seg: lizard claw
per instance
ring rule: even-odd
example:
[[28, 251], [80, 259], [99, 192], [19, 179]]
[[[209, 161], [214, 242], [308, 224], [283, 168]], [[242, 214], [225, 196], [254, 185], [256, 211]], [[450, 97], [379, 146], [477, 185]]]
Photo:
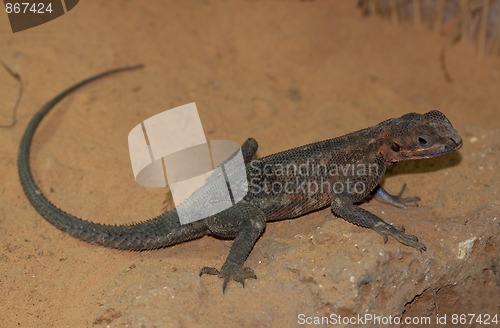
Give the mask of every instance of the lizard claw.
[[403, 226], [394, 226], [389, 224], [383, 223], [385, 224], [377, 224], [374, 228], [375, 231], [381, 235], [384, 239], [384, 243], [386, 243], [389, 235], [393, 236], [396, 239], [403, 244], [414, 248], [421, 252], [426, 251], [426, 247], [423, 243], [419, 242], [417, 237], [409, 234], [404, 234], [405, 230]]
[[203, 267], [200, 271], [200, 276], [204, 274], [216, 275], [221, 278], [224, 278], [223, 285], [223, 294], [227, 288], [228, 281], [233, 280], [242, 284], [243, 288], [245, 285], [245, 279], [251, 278], [256, 279], [257, 277], [253, 270], [248, 267], [243, 267], [240, 265], [235, 264], [226, 262], [222, 267], [220, 271], [215, 268], [211, 267]]

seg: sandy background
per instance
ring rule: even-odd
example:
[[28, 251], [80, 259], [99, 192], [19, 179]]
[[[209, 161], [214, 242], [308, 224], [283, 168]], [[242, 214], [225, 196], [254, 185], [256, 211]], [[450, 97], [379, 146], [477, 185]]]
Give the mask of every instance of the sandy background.
[[[453, 82], [446, 80], [440, 55], [449, 38], [409, 24], [394, 25], [377, 17], [363, 18], [354, 1], [136, 1], [83, 1], [66, 15], [36, 28], [12, 34], [5, 15], [0, 16], [0, 58], [22, 77], [24, 89], [14, 128], [0, 128], [2, 181], [0, 192], [0, 300], [3, 327], [84, 327], [89, 326], [174, 327], [243, 325], [272, 327], [297, 325], [298, 315], [316, 316], [367, 313], [398, 316], [415, 316], [460, 313], [497, 313], [500, 317], [499, 202], [498, 186], [500, 90], [500, 58], [478, 55], [474, 46], [464, 41], [446, 49], [446, 66]], [[166, 109], [196, 100], [208, 139], [230, 139], [240, 143], [250, 136], [258, 139], [260, 156], [360, 129], [409, 112], [443, 111], [461, 134], [465, 144], [459, 152], [433, 160], [402, 164], [390, 172], [383, 186], [396, 193], [404, 182], [408, 184], [407, 194], [421, 196], [420, 207], [401, 210], [371, 200], [362, 206], [416, 235], [427, 245], [428, 251], [422, 255], [391, 240], [385, 245], [377, 234], [334, 218], [328, 209], [295, 220], [270, 224], [245, 263], [255, 269], [259, 279], [247, 281], [245, 289], [233, 282], [223, 296], [219, 278], [197, 275], [201, 266], [222, 266], [231, 242], [207, 238], [156, 251], [133, 253], [95, 247], [62, 234], [39, 216], [25, 198], [17, 176], [16, 158], [19, 141], [27, 122], [42, 104], [66, 87], [86, 77], [111, 68], [144, 62], [145, 69], [107, 78], [81, 90], [64, 101], [39, 129], [32, 152], [33, 171], [47, 197], [68, 212], [99, 222], [112, 224], [138, 222], [161, 212], [165, 190], [147, 190], [134, 183], [129, 162], [127, 134], [138, 122]], [[19, 84], [0, 68], [0, 123], [9, 123]], [[474, 238], [472, 253], [463, 260], [457, 257], [460, 242]]]

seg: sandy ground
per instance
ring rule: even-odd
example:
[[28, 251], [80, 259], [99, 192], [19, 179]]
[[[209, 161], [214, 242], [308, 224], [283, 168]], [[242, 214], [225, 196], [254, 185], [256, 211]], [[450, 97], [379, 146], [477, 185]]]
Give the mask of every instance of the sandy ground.
[[[3, 327], [58, 327], [113, 326], [149, 327], [260, 326], [298, 326], [300, 313], [307, 317], [371, 313], [406, 317], [449, 314], [472, 313], [500, 314], [498, 186], [500, 90], [500, 59], [477, 55], [474, 46], [463, 42], [447, 49], [445, 60], [452, 82], [446, 80], [440, 54], [448, 39], [412, 25], [394, 25], [375, 17], [363, 18], [352, 1], [83, 1], [67, 15], [35, 28], [12, 35], [6, 19], [0, 21], [0, 58], [21, 75], [25, 87], [14, 127], [0, 129], [3, 150], [0, 155], [3, 178], [0, 190], [0, 304]], [[419, 207], [402, 210], [372, 201], [361, 205], [391, 222], [401, 224], [427, 244], [428, 251], [422, 255], [391, 240], [385, 245], [377, 234], [334, 218], [328, 208], [297, 220], [269, 224], [246, 263], [255, 269], [259, 279], [247, 281], [246, 288], [232, 282], [224, 296], [218, 277], [198, 277], [199, 267], [222, 265], [231, 243], [209, 237], [157, 251], [133, 253], [92, 246], [59, 232], [36, 213], [25, 198], [17, 176], [16, 160], [18, 143], [28, 121], [42, 104], [66, 87], [90, 75], [121, 65], [145, 63], [145, 69], [105, 79], [81, 90], [64, 101], [39, 129], [32, 152], [33, 172], [47, 196], [64, 210], [92, 220], [112, 224], [136, 222], [160, 213], [166, 190], [148, 190], [136, 185], [132, 177], [126, 135], [140, 121], [166, 109], [196, 100], [208, 138], [244, 141], [249, 135], [260, 141], [259, 156], [354, 131], [406, 113], [441, 109], [465, 139], [461, 151], [437, 159], [398, 165], [383, 182], [387, 189], [395, 193], [406, 182], [409, 195], [418, 194], [422, 199]], [[9, 123], [18, 85], [9, 74], [0, 69], [0, 122]], [[468, 239], [473, 246], [465, 258], [458, 258], [459, 247]]]

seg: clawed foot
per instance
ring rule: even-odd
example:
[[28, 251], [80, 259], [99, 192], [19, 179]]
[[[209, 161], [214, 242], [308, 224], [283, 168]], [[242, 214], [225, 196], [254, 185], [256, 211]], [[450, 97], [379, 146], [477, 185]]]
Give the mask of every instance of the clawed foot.
[[374, 230], [381, 235], [384, 239], [385, 244], [388, 240], [388, 235], [392, 236], [400, 242], [405, 245], [415, 248], [421, 252], [426, 251], [426, 247], [423, 243], [419, 242], [417, 237], [413, 235], [405, 234], [405, 230], [403, 226], [395, 226], [385, 223], [380, 223], [375, 226]]
[[242, 284], [243, 288], [245, 285], [245, 279], [251, 278], [256, 279], [256, 275], [252, 269], [248, 267], [243, 267], [240, 265], [235, 264], [226, 262], [222, 267], [220, 271], [215, 268], [211, 267], [203, 267], [200, 271], [200, 277], [204, 274], [216, 275], [221, 278], [224, 278], [223, 285], [223, 293], [225, 292], [227, 285], [230, 280], [236, 281]]
[[406, 206], [418, 206], [417, 202], [421, 199], [417, 196], [403, 198], [402, 196], [404, 192], [406, 189], [406, 182], [402, 187], [399, 193], [395, 196], [393, 196], [394, 198], [394, 205], [395, 205], [402, 208], [406, 208]]
[[408, 206], [418, 206], [418, 201], [420, 201], [420, 198], [416, 196], [403, 198], [402, 196], [407, 187], [404, 183], [400, 191], [397, 195], [392, 195], [387, 192], [380, 186], [376, 193], [375, 197], [379, 200], [390, 204], [400, 208], [405, 208]]

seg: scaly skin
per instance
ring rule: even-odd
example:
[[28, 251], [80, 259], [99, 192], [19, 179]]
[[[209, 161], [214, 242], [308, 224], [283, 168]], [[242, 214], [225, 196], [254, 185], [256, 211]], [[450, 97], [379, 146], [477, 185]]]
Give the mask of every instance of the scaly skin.
[[[203, 267], [199, 274], [213, 274], [223, 278], [223, 292], [231, 279], [243, 284], [246, 278], [257, 278], [252, 269], [243, 266], [256, 241], [264, 231], [267, 222], [295, 218], [331, 205], [333, 213], [354, 224], [372, 229], [383, 236], [386, 242], [389, 235], [404, 244], [421, 251], [427, 249], [415, 236], [406, 234], [403, 227], [390, 225], [375, 215], [355, 205], [373, 192], [376, 198], [399, 207], [416, 204], [418, 197], [401, 198], [403, 189], [398, 196], [390, 195], [379, 185], [387, 166], [400, 161], [434, 157], [459, 149], [462, 144], [461, 138], [444, 114], [434, 111], [423, 114], [410, 113], [346, 135], [281, 152], [252, 161], [257, 149], [256, 141], [250, 138], [241, 146], [246, 166], [249, 191], [243, 199], [232, 207], [217, 214], [189, 224], [181, 225], [175, 209], [150, 219], [135, 224], [114, 226], [90, 222], [59, 209], [46, 198], [34, 180], [30, 166], [30, 149], [35, 132], [41, 121], [54, 106], [66, 96], [83, 86], [107, 75], [139, 68], [135, 66], [108, 71], [85, 80], [67, 89], [45, 104], [29, 123], [20, 143], [18, 162], [20, 180], [26, 195], [34, 208], [48, 221], [60, 230], [87, 242], [113, 248], [139, 251], [160, 248], [198, 238], [207, 234], [217, 237], [234, 239], [229, 255], [220, 270], [210, 267]], [[184, 204], [196, 209], [209, 206], [219, 191], [216, 187], [194, 193]]]

